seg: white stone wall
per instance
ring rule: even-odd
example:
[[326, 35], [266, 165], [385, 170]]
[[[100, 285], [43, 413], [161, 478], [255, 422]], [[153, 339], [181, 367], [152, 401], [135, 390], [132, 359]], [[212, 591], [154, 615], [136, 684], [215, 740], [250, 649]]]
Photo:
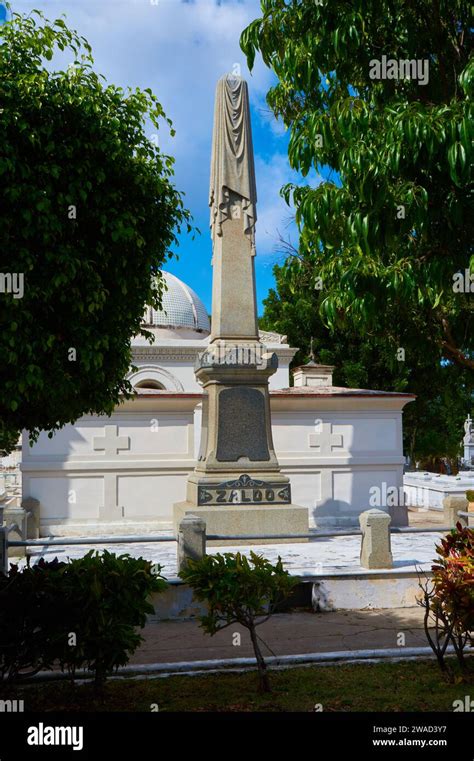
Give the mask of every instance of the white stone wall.
[[[148, 399], [127, 403], [127, 408], [117, 412], [110, 418], [84, 417], [73, 426], [67, 426], [50, 439], [44, 433], [32, 449], [25, 443], [23, 453], [23, 494], [41, 500], [41, 534], [138, 533], [172, 527], [172, 505], [185, 497], [187, 477], [194, 467], [200, 436], [200, 407], [198, 398], [172, 399]], [[359, 513], [369, 507], [370, 489], [379, 485], [383, 496], [383, 487], [402, 487], [401, 409], [354, 410], [354, 400], [345, 400], [347, 410], [288, 409], [294, 402], [272, 398], [273, 433], [276, 452], [283, 471], [291, 480], [293, 503], [309, 508], [310, 525], [343, 525], [356, 523]]]
[[293, 503], [308, 507], [311, 525], [342, 525], [356, 523], [359, 513], [370, 507], [370, 499], [377, 498], [377, 487], [380, 492], [380, 509], [388, 509], [386, 495], [394, 491], [401, 492], [403, 474], [401, 410], [328, 411], [315, 413], [308, 410], [300, 411], [275, 411], [272, 416], [275, 447], [281, 468], [291, 479]]
[[[73, 426], [67, 426], [50, 439], [43, 433], [33, 448], [23, 448], [23, 496], [34, 496], [41, 501], [41, 534], [70, 534], [99, 533], [102, 526], [107, 526], [107, 533], [119, 533], [126, 528], [128, 532], [135, 526], [136, 531], [171, 526], [171, 510], [173, 502], [183, 498], [187, 476], [194, 466], [195, 456], [194, 431], [194, 410], [163, 410], [159, 412], [117, 412], [109, 418], [83, 418]], [[107, 452], [96, 448], [104, 440], [105, 426], [114, 428], [114, 434], [128, 443], [127, 448]]]

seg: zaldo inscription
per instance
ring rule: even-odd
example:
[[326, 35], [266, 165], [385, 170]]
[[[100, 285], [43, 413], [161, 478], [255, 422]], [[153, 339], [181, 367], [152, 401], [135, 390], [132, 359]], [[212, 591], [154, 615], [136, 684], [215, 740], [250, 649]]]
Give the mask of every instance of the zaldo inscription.
[[198, 505], [245, 504], [291, 504], [290, 485], [272, 484], [272, 483], [254, 479], [245, 474], [241, 476], [237, 480], [214, 484], [199, 485]]

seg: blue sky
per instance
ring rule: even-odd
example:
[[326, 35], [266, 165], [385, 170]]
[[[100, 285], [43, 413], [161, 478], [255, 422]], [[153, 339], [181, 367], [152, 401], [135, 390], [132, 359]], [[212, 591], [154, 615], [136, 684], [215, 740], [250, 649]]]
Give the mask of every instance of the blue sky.
[[185, 193], [185, 202], [202, 234], [193, 241], [184, 234], [180, 240], [179, 261], [172, 260], [166, 268], [190, 284], [211, 310], [211, 251], [208, 200], [214, 92], [217, 79], [238, 65], [249, 84], [257, 182], [258, 205], [256, 274], [259, 306], [273, 283], [272, 266], [283, 257], [277, 251], [279, 234], [297, 241], [291, 210], [279, 196], [279, 189], [285, 183], [299, 178], [290, 168], [287, 159], [288, 135], [271, 113], [264, 98], [275, 77], [258, 58], [250, 75], [238, 43], [240, 34], [247, 24], [260, 15], [260, 2], [255, 0], [11, 0], [12, 11], [27, 13], [37, 7], [51, 20], [65, 13], [67, 23], [88, 39], [93, 49], [95, 69], [116, 85], [146, 88], [151, 87], [174, 124], [176, 135], [173, 139], [163, 129], [159, 137], [161, 148], [176, 158], [176, 187]]

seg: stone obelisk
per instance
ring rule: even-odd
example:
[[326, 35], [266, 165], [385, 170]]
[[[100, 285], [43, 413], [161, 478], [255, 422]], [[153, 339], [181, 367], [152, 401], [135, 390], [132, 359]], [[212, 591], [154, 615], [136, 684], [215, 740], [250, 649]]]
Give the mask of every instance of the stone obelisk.
[[281, 473], [272, 440], [268, 379], [277, 370], [277, 355], [268, 353], [259, 340], [254, 269], [256, 209], [257, 197], [247, 84], [241, 77], [226, 75], [219, 80], [216, 91], [211, 165], [210, 200], [213, 259], [212, 323], [209, 347], [196, 362], [195, 375], [203, 387], [201, 447], [196, 468], [187, 481], [187, 500], [174, 506], [175, 528], [187, 512], [203, 517], [206, 521], [208, 534], [235, 536], [293, 534], [306, 533], [308, 529], [308, 509], [292, 505], [289, 479]]

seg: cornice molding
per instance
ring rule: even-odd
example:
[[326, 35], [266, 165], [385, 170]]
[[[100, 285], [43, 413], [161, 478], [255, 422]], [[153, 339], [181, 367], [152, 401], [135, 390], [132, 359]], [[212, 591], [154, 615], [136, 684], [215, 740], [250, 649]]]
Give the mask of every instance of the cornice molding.
[[[206, 347], [197, 347], [193, 348], [185, 346], [182, 347], [176, 346], [167, 347], [163, 346], [151, 346], [147, 347], [132, 347], [132, 360], [146, 361], [155, 360], [157, 363], [161, 360], [191, 362], [193, 365], [198, 355], [204, 351]], [[290, 347], [284, 347], [280, 345], [273, 346], [267, 345], [267, 348], [271, 349], [278, 357], [291, 360], [297, 350]]]

